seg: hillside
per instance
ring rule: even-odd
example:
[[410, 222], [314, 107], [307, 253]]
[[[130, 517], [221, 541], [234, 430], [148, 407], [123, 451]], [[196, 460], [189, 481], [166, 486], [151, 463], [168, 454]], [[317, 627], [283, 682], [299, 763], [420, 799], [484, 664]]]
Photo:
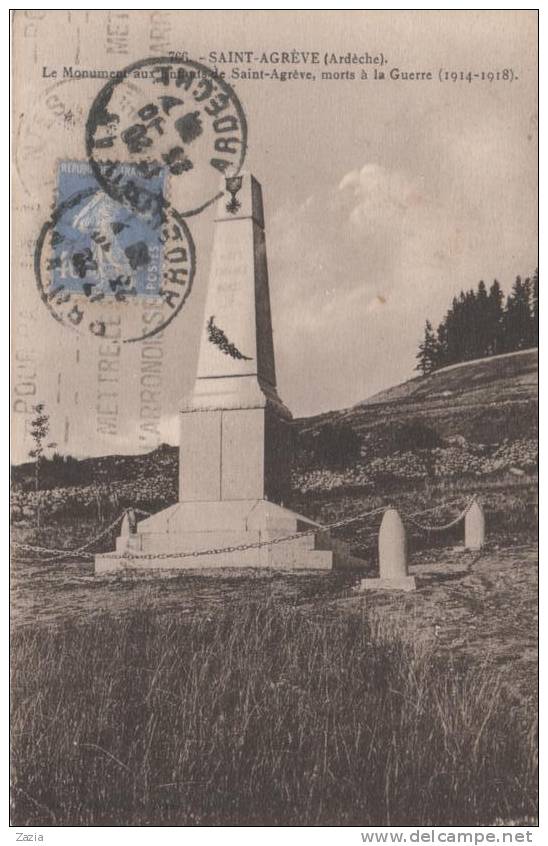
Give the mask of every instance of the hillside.
[[536, 390], [538, 367], [538, 349], [531, 349], [452, 365], [438, 370], [427, 376], [420, 376], [376, 394], [358, 405], [383, 403], [408, 399], [433, 399], [457, 393], [474, 395], [478, 390], [485, 390], [491, 387], [496, 387], [498, 391], [502, 389], [506, 394], [514, 393], [518, 396], [531, 387]]
[[[295, 421], [295, 447], [292, 478], [294, 506], [305, 513], [315, 510], [313, 498], [373, 495], [382, 499], [399, 492], [433, 495], [437, 486], [488, 486], [509, 490], [515, 482], [534, 487], [538, 448], [537, 391], [537, 350], [455, 366], [399, 385], [350, 408]], [[43, 491], [34, 492], [33, 464], [27, 463], [12, 469], [12, 520], [32, 522], [38, 501], [44, 517], [59, 519], [82, 517], [110, 518], [129, 505], [154, 512], [177, 500], [178, 448], [164, 445], [144, 456], [107, 456], [82, 460], [59, 458], [44, 463], [41, 474]], [[522, 492], [517, 497], [523, 503]]]
[[473, 441], [485, 443], [497, 443], [506, 438], [512, 440], [536, 435], [538, 431], [537, 410], [538, 384], [538, 350], [534, 349], [450, 366], [425, 377], [417, 377], [378, 393], [351, 408], [299, 420], [297, 424], [302, 432], [316, 433], [326, 422], [334, 425], [346, 423], [362, 436], [373, 428], [401, 422], [419, 421], [430, 427], [441, 437], [460, 436]]

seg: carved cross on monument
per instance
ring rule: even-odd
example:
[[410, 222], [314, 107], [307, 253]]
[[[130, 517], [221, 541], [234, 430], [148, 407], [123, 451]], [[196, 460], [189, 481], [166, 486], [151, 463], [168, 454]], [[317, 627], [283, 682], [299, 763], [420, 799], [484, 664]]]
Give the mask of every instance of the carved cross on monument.
[[[192, 392], [182, 400], [180, 409], [179, 502], [139, 523], [130, 543], [126, 534], [117, 539], [116, 552], [96, 556], [95, 572], [131, 568], [263, 567], [315, 569], [330, 569], [334, 566], [363, 567], [363, 561], [351, 557], [343, 544], [331, 540], [329, 533], [316, 523], [283, 507], [289, 491], [291, 459], [291, 414], [277, 395], [261, 185], [249, 173], [227, 180], [217, 206], [212, 257], [196, 378]], [[296, 532], [310, 533], [293, 540], [280, 540]]]

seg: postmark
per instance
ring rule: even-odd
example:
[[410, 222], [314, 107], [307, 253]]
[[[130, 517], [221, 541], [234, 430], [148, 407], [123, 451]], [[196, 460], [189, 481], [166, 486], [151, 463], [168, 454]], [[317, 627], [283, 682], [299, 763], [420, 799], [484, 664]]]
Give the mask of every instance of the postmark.
[[[58, 81], [45, 87], [35, 102], [19, 117], [14, 147], [14, 164], [25, 194], [35, 203], [43, 196], [52, 195], [56, 189], [57, 163], [61, 149], [64, 159], [81, 159], [84, 154], [83, 145], [87, 115], [87, 104], [84, 99], [83, 90], [89, 80], [74, 76]], [[123, 118], [130, 121], [135, 117], [128, 100]], [[138, 91], [133, 92], [131, 80], [126, 80], [127, 97]], [[40, 192], [35, 191], [38, 183], [44, 189]], [[96, 82], [104, 82], [101, 76]]]
[[81, 101], [81, 90], [70, 80], [62, 80], [45, 88], [38, 102], [20, 116], [16, 134], [14, 157], [15, 166], [23, 188], [28, 197], [34, 198], [36, 194], [35, 187], [37, 178], [48, 189], [54, 188], [55, 170], [54, 165], [60, 144], [67, 156], [71, 156], [71, 144], [75, 143], [78, 131], [85, 123], [85, 109]]
[[[195, 215], [219, 198], [219, 176], [231, 177], [238, 174], [244, 162], [247, 145], [247, 125], [243, 109], [232, 87], [203, 64], [181, 58], [154, 57], [131, 64], [102, 88], [91, 106], [86, 125], [86, 150], [92, 169], [101, 188], [116, 201], [145, 216], [154, 217], [161, 214], [167, 204], [165, 193], [152, 184], [159, 170], [165, 169], [168, 175], [171, 202], [181, 216]], [[123, 167], [128, 164], [134, 165], [131, 173]]]
[[[88, 162], [62, 162], [58, 172], [58, 201], [50, 218], [43, 226], [36, 245], [34, 262], [36, 279], [42, 300], [57, 321], [77, 332], [105, 338], [114, 317], [120, 324], [120, 342], [141, 340], [161, 332], [180, 311], [191, 291], [195, 267], [195, 250], [189, 227], [173, 208], [167, 209], [159, 221], [142, 217], [116, 202], [98, 187]], [[162, 190], [166, 172], [160, 171], [150, 183], [153, 189]], [[124, 165], [130, 171], [133, 165]]]

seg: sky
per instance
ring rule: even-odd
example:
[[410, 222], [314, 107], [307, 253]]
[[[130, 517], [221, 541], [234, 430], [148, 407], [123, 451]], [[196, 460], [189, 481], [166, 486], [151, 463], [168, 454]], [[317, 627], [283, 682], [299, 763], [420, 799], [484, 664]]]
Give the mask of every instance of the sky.
[[[249, 133], [245, 170], [253, 173], [263, 187], [272, 311], [279, 394], [296, 417], [348, 406], [414, 375], [415, 355], [427, 317], [436, 325], [459, 290], [497, 279], [508, 292], [517, 274], [531, 275], [537, 264], [537, 97], [536, 12], [165, 12], [152, 21], [150, 12], [130, 12], [127, 21], [111, 17], [117, 13], [57, 11], [33, 21], [18, 11], [15, 26], [15, 141], [13, 290], [14, 378], [14, 461], [24, 460], [29, 448], [28, 428], [33, 401], [44, 401], [51, 418], [51, 436], [60, 451], [79, 455], [143, 451], [163, 440], [177, 442], [177, 405], [193, 383], [206, 294], [214, 224], [212, 207], [188, 221], [196, 244], [197, 270], [191, 295], [161, 340], [162, 375], [158, 417], [151, 428], [143, 427], [142, 346], [123, 347], [115, 383], [116, 421], [108, 433], [98, 410], [100, 360], [95, 339], [80, 339], [54, 321], [38, 296], [32, 266], [33, 246], [55, 198], [55, 163], [65, 159], [86, 161], [81, 131], [88, 105], [104, 83], [87, 78], [57, 87], [74, 105], [75, 123], [64, 133], [47, 119], [46, 100], [53, 82], [43, 74], [66, 65], [119, 69], [157, 49], [185, 50], [196, 58], [223, 51], [293, 51], [384, 56], [384, 72], [432, 72], [433, 80], [372, 79], [372, 65], [367, 65], [368, 80], [360, 80], [361, 65], [340, 63], [327, 69], [355, 72], [355, 80], [273, 81], [240, 79], [232, 83], [246, 113]], [[511, 69], [515, 81], [439, 82], [438, 71], [493, 72]], [[41, 142], [30, 146], [31, 127], [40, 127]], [[118, 33], [120, 54], [111, 50], [113, 32]], [[248, 64], [225, 62], [221, 68], [226, 71]]]

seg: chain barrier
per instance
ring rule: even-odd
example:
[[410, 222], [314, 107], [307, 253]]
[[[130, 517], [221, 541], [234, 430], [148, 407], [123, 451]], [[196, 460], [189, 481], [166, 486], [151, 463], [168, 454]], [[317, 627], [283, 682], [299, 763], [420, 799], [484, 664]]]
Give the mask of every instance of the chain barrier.
[[[311, 529], [272, 539], [233, 546], [188, 552], [168, 553], [135, 554], [129, 553], [109, 554], [110, 559], [165, 559], [211, 555], [255, 549], [290, 541], [315, 534], [319, 532], [341, 527], [384, 511], [386, 507], [382, 506], [371, 511], [358, 514], [326, 525], [316, 526]], [[84, 552], [89, 547], [106, 535], [121, 521], [129, 509], [126, 509], [117, 519], [98, 535], [82, 546], [74, 550], [63, 550], [27, 545], [12, 540], [12, 545], [21, 549], [36, 552], [54, 553], [52, 557], [46, 560], [54, 560], [61, 557], [75, 555], [79, 557], [94, 559], [94, 554]], [[132, 509], [137, 513], [148, 514], [139, 509]]]
[[428, 533], [433, 532], [442, 532], [454, 527], [464, 519], [476, 498], [473, 495], [458, 516], [449, 522], [441, 525], [429, 526], [421, 523], [414, 519], [415, 514], [404, 514], [403, 516], [407, 518], [411, 523], [421, 530]]
[[143, 509], [133, 508], [134, 513], [137, 514], [143, 515], [145, 518], [148, 517], [152, 516], [152, 513]]
[[[414, 517], [423, 515], [429, 513], [461, 503], [463, 498], [462, 496], [461, 496], [452, 500], [442, 502], [428, 508], [418, 511], [412, 512], [410, 516]], [[474, 494], [470, 499], [468, 504], [471, 504], [472, 500], [477, 497]]]
[[[129, 552], [119, 553], [108, 553], [110, 559], [138, 560], [142, 559], [165, 560], [176, 558], [197, 557], [247, 551], [251, 549], [257, 549], [299, 539], [321, 532], [343, 527], [385, 511], [387, 506], [382, 506], [370, 511], [364, 512], [324, 525], [267, 540], [217, 548], [187, 552], [147, 553], [137, 554]], [[94, 554], [85, 551], [111, 532], [131, 509], [126, 509], [111, 524], [83, 545], [73, 550], [65, 550], [42, 547], [11, 541], [12, 545], [16, 548], [37, 553], [45, 553], [49, 555], [46, 562], [74, 556], [86, 559], [94, 559]], [[413, 518], [446, 507], [461, 501], [461, 499], [439, 504], [430, 508], [403, 516], [420, 529], [427, 532], [444, 531], [458, 524], [465, 516], [475, 499], [475, 495], [468, 502], [458, 517], [446, 524], [438, 526], [425, 526]], [[151, 516], [150, 512], [133, 508], [136, 514]]]
[[13, 546], [28, 551], [50, 553], [50, 557], [44, 560], [46, 562], [56, 560], [63, 557], [74, 556], [94, 559], [94, 555], [90, 553], [85, 553], [85, 550], [100, 540], [112, 531], [123, 519], [129, 509], [125, 509], [114, 521], [97, 535], [78, 548], [65, 550], [36, 546], [20, 543], [15, 541], [11, 541]]
[[149, 553], [135, 554], [130, 552], [122, 553], [108, 553], [110, 560], [136, 560], [143, 559], [164, 560], [194, 557], [201, 557], [207, 555], [214, 555], [246, 551], [252, 549], [258, 549], [279, 544], [284, 542], [288, 542], [322, 532], [341, 527], [384, 511], [385, 507], [383, 506], [368, 512], [364, 512], [332, 523], [315, 527], [311, 529], [263, 541], [258, 541], [231, 546], [186, 552]]
[[67, 550], [59, 550], [26, 544], [11, 540], [10, 543], [14, 548], [37, 553], [55, 553], [54, 555], [44, 561], [48, 561], [55, 560], [64, 556], [74, 556], [91, 559], [95, 556], [89, 553]]
[[63, 553], [66, 554], [80, 554], [93, 545], [108, 535], [117, 525], [121, 524], [129, 509], [125, 509], [115, 520], [100, 533], [75, 550]]

